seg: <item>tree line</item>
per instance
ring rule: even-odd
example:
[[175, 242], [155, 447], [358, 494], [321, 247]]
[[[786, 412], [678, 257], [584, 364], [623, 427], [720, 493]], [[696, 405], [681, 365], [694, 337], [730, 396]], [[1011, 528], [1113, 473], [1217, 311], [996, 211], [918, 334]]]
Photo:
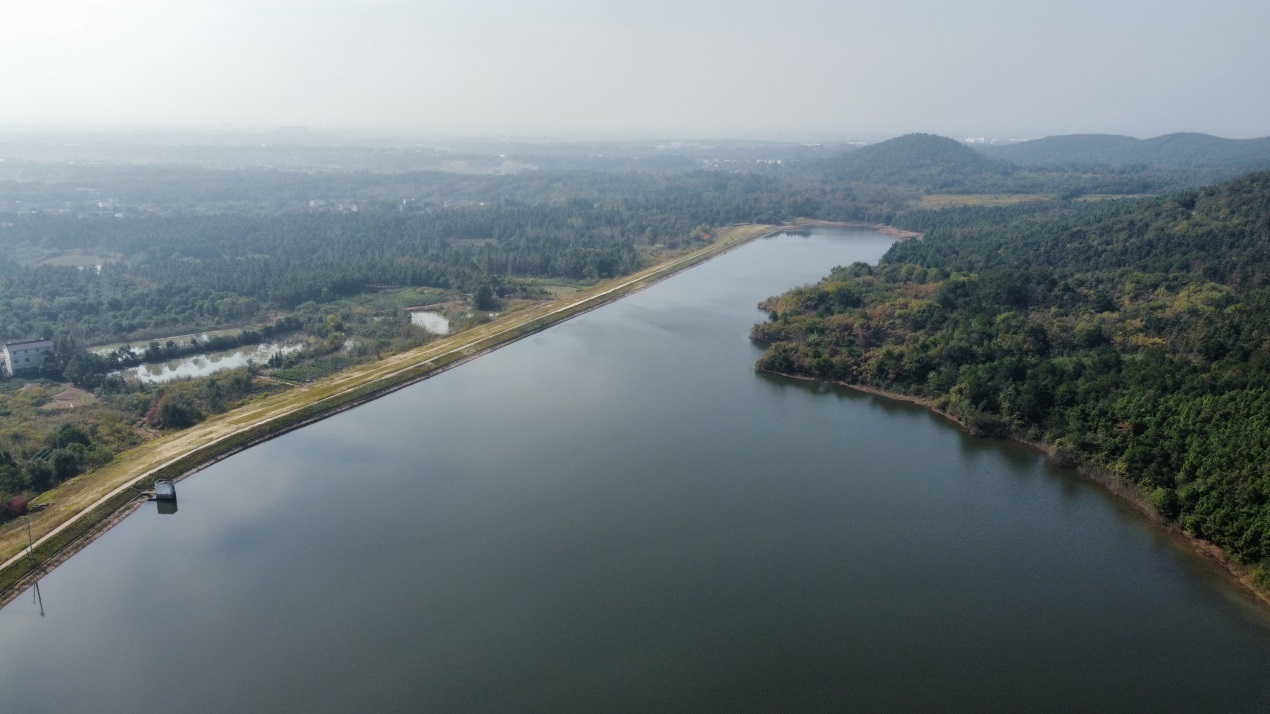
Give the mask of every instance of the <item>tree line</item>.
[[835, 269], [822, 281], [764, 301], [770, 320], [754, 327], [753, 338], [769, 345], [758, 368], [871, 386], [928, 399], [980, 433], [1049, 443], [1061, 460], [1090, 463], [1138, 487], [1158, 513], [1198, 537], [1212, 541], [1252, 569], [1262, 587], [1270, 587], [1270, 401], [1270, 175], [1263, 172], [1211, 188], [1160, 198], [1104, 204], [1070, 204], [911, 213], [896, 223], [925, 233], [924, 239], [897, 243], [876, 267], [859, 264]]

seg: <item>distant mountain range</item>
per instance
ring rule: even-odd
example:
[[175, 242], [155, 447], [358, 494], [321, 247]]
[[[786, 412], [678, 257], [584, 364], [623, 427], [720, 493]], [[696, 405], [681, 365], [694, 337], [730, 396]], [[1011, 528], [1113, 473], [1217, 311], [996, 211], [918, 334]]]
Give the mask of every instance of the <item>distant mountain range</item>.
[[1148, 139], [1100, 134], [1054, 136], [1015, 144], [975, 147], [982, 155], [1022, 165], [1105, 165], [1120, 166], [1139, 165], [1176, 168], [1220, 167], [1244, 168], [1251, 170], [1270, 168], [1270, 137], [1243, 140], [1227, 139], [1200, 133], [1175, 133]]

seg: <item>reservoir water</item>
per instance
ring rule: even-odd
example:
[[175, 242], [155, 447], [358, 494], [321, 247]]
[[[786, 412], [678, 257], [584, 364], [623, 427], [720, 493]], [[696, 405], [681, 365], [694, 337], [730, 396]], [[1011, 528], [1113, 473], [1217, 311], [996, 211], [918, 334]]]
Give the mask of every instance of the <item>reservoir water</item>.
[[606, 711], [999, 710], [1270, 711], [1270, 619], [1217, 570], [1094, 486], [1012, 443], [972, 438], [923, 409], [849, 391], [755, 374], [756, 347], [747, 338], [760, 299], [823, 276], [834, 265], [877, 260], [891, 241], [870, 231], [817, 231], [754, 242], [648, 289], [408, 388], [221, 461], [178, 485], [179, 512], [166, 516], [144, 507], [42, 580], [43, 617], [30, 591], [0, 611], [0, 709], [7, 711]]

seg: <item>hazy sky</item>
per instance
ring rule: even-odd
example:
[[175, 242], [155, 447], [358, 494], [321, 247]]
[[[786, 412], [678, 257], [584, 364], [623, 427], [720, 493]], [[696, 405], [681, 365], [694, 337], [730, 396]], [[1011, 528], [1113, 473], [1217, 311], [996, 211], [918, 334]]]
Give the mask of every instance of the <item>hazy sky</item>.
[[916, 130], [956, 136], [1032, 137], [1051, 134], [1101, 132], [1148, 136], [1187, 129], [1232, 137], [1270, 136], [1270, 3], [1265, 0], [1125, 0], [1003, 1], [633, 0], [110, 0], [8, 0], [0, 18], [0, 127], [273, 127], [287, 125], [405, 129], [423, 133], [766, 138], [882, 138]]

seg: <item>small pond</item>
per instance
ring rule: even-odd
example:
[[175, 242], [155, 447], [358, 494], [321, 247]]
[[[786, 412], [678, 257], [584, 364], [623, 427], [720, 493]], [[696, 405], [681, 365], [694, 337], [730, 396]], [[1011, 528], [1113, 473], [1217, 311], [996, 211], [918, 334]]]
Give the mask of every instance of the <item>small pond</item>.
[[302, 337], [297, 336], [292, 338], [225, 350], [185, 356], [162, 362], [147, 363], [115, 371], [112, 375], [130, 375], [144, 383], [161, 383], [184, 378], [203, 377], [220, 371], [248, 366], [248, 361], [258, 364], [263, 364], [276, 353], [289, 354], [299, 350], [306, 344]]
[[438, 312], [419, 310], [410, 313], [412, 324], [422, 327], [430, 333], [438, 335], [445, 335], [450, 333], [450, 320]]

